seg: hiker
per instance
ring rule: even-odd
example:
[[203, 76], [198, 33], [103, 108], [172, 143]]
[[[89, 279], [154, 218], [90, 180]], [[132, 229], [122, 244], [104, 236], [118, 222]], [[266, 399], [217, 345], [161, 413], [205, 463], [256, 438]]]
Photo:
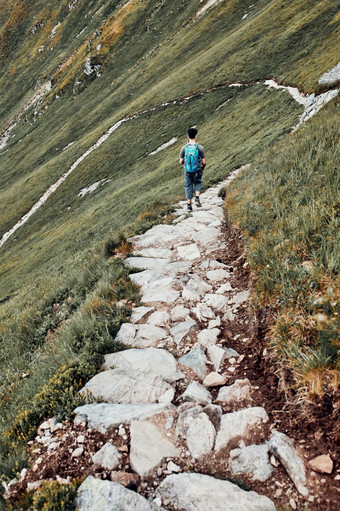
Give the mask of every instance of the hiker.
[[187, 201], [187, 210], [192, 212], [192, 207], [193, 189], [195, 192], [195, 204], [197, 207], [201, 207], [200, 195], [203, 171], [206, 165], [205, 152], [203, 146], [197, 143], [197, 137], [198, 129], [191, 127], [188, 131], [188, 143], [180, 149], [180, 165], [184, 164], [184, 181], [185, 193]]

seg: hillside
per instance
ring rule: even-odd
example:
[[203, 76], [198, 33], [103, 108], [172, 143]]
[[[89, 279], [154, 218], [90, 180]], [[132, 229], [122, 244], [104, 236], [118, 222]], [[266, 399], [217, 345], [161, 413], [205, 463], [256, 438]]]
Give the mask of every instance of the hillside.
[[174, 205], [183, 195], [182, 173], [177, 160], [189, 126], [198, 125], [200, 142], [206, 147], [208, 165], [203, 177], [205, 189], [227, 178], [234, 170], [251, 163], [226, 193], [225, 214], [242, 231], [253, 284], [252, 304], [258, 318], [265, 315], [264, 336], [258, 339], [269, 352], [273, 371], [292, 411], [301, 406], [305, 427], [317, 431], [330, 421], [324, 441], [333, 454], [338, 409], [339, 255], [339, 20], [339, 2], [323, 0], [317, 2], [272, 0], [203, 2], [198, 0], [63, 1], [15, 0], [0, 4], [0, 49], [2, 66], [0, 107], [1, 223], [0, 261], [1, 375], [1, 470], [7, 480], [27, 465], [26, 442], [34, 437], [39, 423], [50, 416], [68, 417], [78, 403], [77, 390], [98, 371], [104, 354], [120, 348], [115, 340], [121, 324], [127, 321], [140, 296], [120, 258], [132, 250], [126, 238], [143, 233], [155, 223], [172, 223]]

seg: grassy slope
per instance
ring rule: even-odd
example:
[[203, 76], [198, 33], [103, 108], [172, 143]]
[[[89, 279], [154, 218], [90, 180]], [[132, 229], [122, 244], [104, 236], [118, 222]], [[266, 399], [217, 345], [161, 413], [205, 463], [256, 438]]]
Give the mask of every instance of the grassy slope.
[[[34, 116], [34, 107], [26, 113], [1, 157], [1, 232], [8, 230], [60, 176], [119, 119], [172, 98], [183, 97], [197, 90], [233, 81], [254, 82], [271, 76], [310, 92], [316, 87], [319, 77], [336, 63], [336, 48], [339, 36], [335, 2], [324, 0], [310, 7], [310, 2], [258, 1], [253, 7], [245, 0], [221, 2], [196, 21], [192, 19], [201, 2], [173, 2], [133, 1], [128, 12], [121, 10], [122, 2], [79, 1], [75, 10], [68, 11], [68, 1], [24, 3], [27, 15], [17, 19], [9, 33], [11, 44], [3, 49], [5, 73], [1, 77], [0, 111], [4, 127], [30, 97], [37, 84], [53, 77], [53, 89], [38, 110], [48, 107], [41, 116]], [[129, 234], [143, 227], [135, 218], [147, 209], [154, 209], [157, 217], [156, 201], [172, 201], [182, 195], [182, 176], [177, 163], [178, 153], [188, 125], [198, 124], [201, 142], [206, 146], [208, 165], [205, 175], [205, 186], [218, 181], [239, 165], [253, 161], [280, 138], [284, 147], [291, 127], [297, 122], [302, 109], [284, 91], [268, 91], [260, 84], [239, 88], [222, 87], [188, 101], [162, 107], [123, 124], [106, 142], [86, 159], [39, 211], [1, 249], [1, 298], [16, 295], [0, 307], [2, 343], [2, 411], [6, 410], [7, 419], [1, 426], [2, 432], [15, 421], [15, 416], [64, 362], [92, 355], [86, 339], [95, 339], [94, 346], [100, 353], [113, 347], [114, 328], [109, 336], [104, 331], [119, 297], [134, 298], [134, 291], [129, 289], [114, 297], [110, 295], [113, 280], [103, 254], [103, 241], [121, 229]], [[86, 79], [82, 70], [88, 57], [102, 64], [102, 76], [92, 80]], [[33, 426], [40, 417], [56, 409], [47, 410], [38, 402], [34, 407], [34, 418], [28, 414], [18, 431], [26, 435], [27, 416]], [[60, 327], [63, 318], [74, 318], [66, 332], [55, 337], [52, 346], [46, 340], [47, 331]], [[112, 180], [84, 198], [77, 197], [80, 190], [103, 178]], [[0, 6], [0, 20], [12, 19], [19, 2]], [[147, 154], [176, 135], [178, 143], [152, 157]], [[21, 446], [7, 465], [6, 473], [19, 466], [23, 452]], [[39, 22], [44, 23], [33, 36], [29, 29]], [[53, 40], [48, 37], [59, 20], [60, 25]], [[81, 81], [77, 94], [71, 94], [76, 81]], [[63, 311], [58, 315], [52, 307], [58, 302]], [[58, 410], [71, 405], [65, 398]], [[80, 336], [80, 347], [71, 343]], [[22, 373], [30, 373], [29, 379], [22, 379]], [[93, 35], [99, 26], [102, 34]], [[6, 453], [7, 443], [0, 449]], [[37, 51], [44, 44], [45, 52]], [[75, 57], [66, 61], [73, 51]]]

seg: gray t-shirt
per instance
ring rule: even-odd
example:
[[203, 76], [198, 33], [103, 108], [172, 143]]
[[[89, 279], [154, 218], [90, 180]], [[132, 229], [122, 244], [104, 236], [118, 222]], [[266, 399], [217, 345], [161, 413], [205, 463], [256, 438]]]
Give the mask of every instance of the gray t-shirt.
[[[199, 144], [198, 145], [199, 157], [199, 161], [200, 167], [201, 169], [201, 161], [204, 157], [205, 159], [205, 151], [203, 146]], [[185, 149], [186, 145], [183, 145], [180, 151], [180, 158], [184, 159], [185, 151]]]

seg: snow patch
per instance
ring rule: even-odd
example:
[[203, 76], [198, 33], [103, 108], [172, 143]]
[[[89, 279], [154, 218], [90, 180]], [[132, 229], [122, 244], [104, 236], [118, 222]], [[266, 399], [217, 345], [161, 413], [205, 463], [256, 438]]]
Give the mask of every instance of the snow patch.
[[149, 152], [149, 156], [154, 155], [166, 148], [172, 145], [177, 142], [177, 138], [173, 137], [171, 140], [165, 143], [160, 146], [155, 150], [150, 153]]

